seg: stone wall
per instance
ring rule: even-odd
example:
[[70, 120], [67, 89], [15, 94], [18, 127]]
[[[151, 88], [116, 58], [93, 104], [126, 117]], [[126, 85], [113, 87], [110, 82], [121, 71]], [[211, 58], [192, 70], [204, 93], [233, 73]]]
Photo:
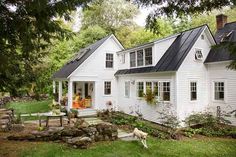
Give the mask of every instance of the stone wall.
[[34, 131], [29, 134], [21, 135], [14, 135], [8, 136], [8, 140], [18, 140], [39, 141], [62, 141], [76, 148], [88, 148], [91, 143], [101, 141], [112, 141], [117, 139], [118, 138], [118, 134], [117, 127], [113, 125], [109, 124], [96, 124], [98, 125], [93, 125], [87, 126], [83, 125], [70, 127], [68, 126], [64, 128], [63, 127], [59, 128], [58, 127], [54, 128], [49, 128], [48, 130], [42, 131]]
[[5, 131], [3, 132], [11, 130], [14, 117], [14, 115], [13, 110], [4, 109], [0, 109], [0, 131]]

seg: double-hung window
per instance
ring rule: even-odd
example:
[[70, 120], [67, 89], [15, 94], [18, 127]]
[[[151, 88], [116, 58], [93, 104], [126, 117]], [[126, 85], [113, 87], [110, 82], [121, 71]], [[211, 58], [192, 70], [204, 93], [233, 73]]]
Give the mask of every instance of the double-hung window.
[[146, 82], [146, 94], [148, 91], [152, 91], [152, 82]]
[[113, 68], [113, 54], [111, 53], [106, 53], [106, 61], [105, 65], [106, 63], [106, 68]]
[[223, 82], [214, 82], [214, 98], [215, 100], [219, 100], [224, 101], [225, 97], [225, 93], [224, 95], [225, 91], [225, 83]]
[[139, 97], [143, 97], [144, 89], [144, 82], [137, 82], [137, 96]]
[[145, 50], [145, 65], [152, 65], [152, 48], [148, 48], [146, 49]]
[[125, 97], [130, 97], [130, 81], [126, 81], [125, 84]]
[[170, 101], [170, 82], [159, 82], [159, 100], [162, 101]]
[[197, 99], [197, 82], [190, 82], [190, 100], [192, 101], [196, 101]]
[[111, 81], [105, 81], [104, 84], [104, 95], [111, 95]]
[[136, 65], [136, 53], [134, 52], [130, 52], [130, 67], [135, 67]]
[[137, 66], [143, 66], [144, 61], [143, 58], [144, 58], [143, 53], [143, 49], [139, 50], [137, 52]]

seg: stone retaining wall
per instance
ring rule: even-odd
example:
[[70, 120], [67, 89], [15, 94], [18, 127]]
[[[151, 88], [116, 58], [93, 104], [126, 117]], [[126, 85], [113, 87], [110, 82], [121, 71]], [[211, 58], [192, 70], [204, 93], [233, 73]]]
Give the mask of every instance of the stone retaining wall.
[[14, 120], [14, 115], [13, 110], [4, 109], [0, 109], [0, 131], [5, 131], [3, 132], [11, 130], [12, 126], [13, 118]]
[[72, 127], [68, 127], [62, 128], [64, 127], [49, 128], [48, 130], [42, 131], [34, 131], [29, 134], [23, 135], [14, 135], [8, 136], [8, 140], [18, 140], [39, 141], [62, 141], [76, 148], [88, 148], [88, 147], [92, 142], [103, 141], [112, 141], [117, 139], [118, 137], [118, 130], [116, 126], [108, 124], [98, 124], [96, 125], [87, 126], [75, 127], [77, 126]]

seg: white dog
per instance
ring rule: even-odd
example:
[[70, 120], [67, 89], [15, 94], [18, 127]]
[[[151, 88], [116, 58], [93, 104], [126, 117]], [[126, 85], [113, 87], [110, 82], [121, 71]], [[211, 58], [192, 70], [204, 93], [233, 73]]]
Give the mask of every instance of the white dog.
[[148, 148], [146, 142], [146, 140], [148, 133], [142, 132], [144, 131], [138, 130], [136, 127], [133, 132], [133, 137], [137, 137], [140, 141], [141, 139], [141, 141], [145, 148]]

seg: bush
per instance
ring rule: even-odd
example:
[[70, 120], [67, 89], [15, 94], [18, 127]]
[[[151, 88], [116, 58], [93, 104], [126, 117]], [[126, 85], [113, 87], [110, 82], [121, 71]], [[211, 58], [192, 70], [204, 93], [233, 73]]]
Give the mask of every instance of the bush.
[[233, 128], [221, 122], [225, 122], [226, 121], [221, 121], [216, 117], [212, 115], [209, 113], [198, 113], [196, 114], [190, 115], [187, 119], [186, 117], [185, 123], [187, 123], [189, 127], [186, 129], [185, 130], [185, 135], [189, 137], [191, 137], [195, 135], [196, 134], [200, 134], [206, 136], [231, 136], [229, 135]]

